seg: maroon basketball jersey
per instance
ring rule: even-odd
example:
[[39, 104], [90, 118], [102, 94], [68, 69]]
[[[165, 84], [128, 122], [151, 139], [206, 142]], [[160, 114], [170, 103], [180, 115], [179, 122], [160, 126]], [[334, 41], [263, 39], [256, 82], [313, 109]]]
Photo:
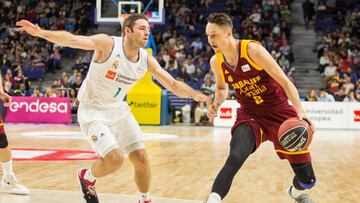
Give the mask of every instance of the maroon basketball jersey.
[[[226, 63], [222, 54], [220, 53], [216, 53], [217, 59], [224, 81], [232, 87], [236, 93], [237, 100], [241, 105], [244, 110], [255, 111], [274, 108], [284, 104], [288, 105], [288, 99], [283, 89], [277, 81], [276, 81], [264, 71], [262, 67], [258, 66], [255, 62], [250, 59], [247, 53], [247, 44], [252, 40], [239, 40], [239, 59], [236, 67], [232, 67]], [[252, 41], [257, 43], [256, 41]]]

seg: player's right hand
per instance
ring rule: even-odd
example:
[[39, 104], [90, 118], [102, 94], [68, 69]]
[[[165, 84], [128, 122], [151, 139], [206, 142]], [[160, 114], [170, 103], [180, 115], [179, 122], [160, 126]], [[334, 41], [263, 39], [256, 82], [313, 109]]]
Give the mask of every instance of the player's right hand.
[[38, 37], [40, 34], [42, 30], [36, 23], [36, 25], [30, 22], [30, 21], [25, 20], [21, 20], [16, 22], [16, 25], [20, 27], [16, 28], [16, 31], [24, 31], [28, 33], [33, 36]]
[[220, 105], [216, 103], [212, 103], [209, 107], [209, 110], [208, 108], [207, 114], [208, 118], [213, 118], [217, 117], [217, 112], [219, 108]]

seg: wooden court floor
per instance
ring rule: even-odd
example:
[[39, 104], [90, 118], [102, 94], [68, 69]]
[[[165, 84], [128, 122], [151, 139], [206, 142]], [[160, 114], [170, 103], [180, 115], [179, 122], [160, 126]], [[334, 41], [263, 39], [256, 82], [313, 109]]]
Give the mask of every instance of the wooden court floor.
[[[152, 183], [151, 194], [154, 198], [154, 203], [199, 203], [204, 201], [211, 189], [213, 180], [225, 161], [229, 149], [228, 145], [230, 134], [230, 128], [198, 127], [181, 127], [171, 126], [159, 127], [143, 126], [142, 130], [150, 139], [145, 143], [150, 158], [152, 169]], [[317, 185], [310, 193], [315, 202], [347, 202], [351, 203], [360, 202], [360, 131], [340, 130], [317, 130], [311, 148], [313, 163], [317, 178]], [[223, 203], [265, 203], [281, 203], [294, 202], [284, 193], [292, 180], [293, 174], [287, 162], [278, 160], [271, 143], [267, 142], [262, 144], [260, 148], [247, 161], [234, 179], [232, 188]], [[51, 203], [63, 202], [82, 203], [82, 199], [76, 177], [77, 168], [91, 166], [92, 161], [14, 161], [14, 169], [19, 180], [31, 189], [32, 194], [28, 197], [12, 195], [0, 194], [0, 203]], [[79, 126], [55, 125], [7, 124], [6, 129], [12, 148], [63, 149], [91, 150], [86, 140], [78, 136], [74, 138], [52, 136], [51, 132], [70, 132], [79, 135]], [[100, 202], [136, 203], [137, 190], [133, 180], [133, 170], [128, 160], [118, 172], [97, 181], [97, 190], [100, 195]], [[29, 131], [36, 136], [28, 136]]]

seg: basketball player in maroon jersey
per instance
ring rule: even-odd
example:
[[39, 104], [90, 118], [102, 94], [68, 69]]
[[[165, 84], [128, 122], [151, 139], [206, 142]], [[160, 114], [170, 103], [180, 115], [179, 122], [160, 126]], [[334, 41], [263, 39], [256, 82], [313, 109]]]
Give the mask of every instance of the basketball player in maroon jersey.
[[[230, 144], [230, 152], [225, 164], [217, 176], [213, 184], [212, 191], [208, 198], [207, 203], [220, 203], [222, 199], [226, 196], [231, 186], [233, 178], [250, 154], [254, 152], [262, 142], [269, 140], [273, 142], [275, 150], [280, 158], [288, 160], [295, 174], [292, 185], [288, 188], [288, 193], [296, 202], [305, 203], [310, 203], [314, 201], [304, 191], [313, 187], [316, 181], [311, 162], [311, 157], [308, 150], [297, 152], [290, 152], [286, 151], [281, 147], [277, 137], [277, 132], [281, 124], [287, 119], [291, 117], [296, 117], [308, 121], [313, 130], [313, 125], [310, 120], [305, 117], [296, 87], [290, 81], [276, 62], [263, 46], [256, 41], [248, 40], [235, 40], [232, 34], [233, 25], [230, 17], [223, 13], [214, 13], [209, 16], [206, 28], [206, 33], [209, 42], [216, 54], [210, 59], [211, 69], [215, 73], [216, 81], [216, 88], [214, 100], [208, 111], [208, 117], [211, 118], [215, 117], [219, 107], [227, 97], [228, 93], [228, 85], [232, 86], [236, 93], [236, 97], [241, 106], [237, 111], [237, 118], [232, 130], [232, 136]], [[288, 100], [290, 100], [293, 106], [289, 105]]]

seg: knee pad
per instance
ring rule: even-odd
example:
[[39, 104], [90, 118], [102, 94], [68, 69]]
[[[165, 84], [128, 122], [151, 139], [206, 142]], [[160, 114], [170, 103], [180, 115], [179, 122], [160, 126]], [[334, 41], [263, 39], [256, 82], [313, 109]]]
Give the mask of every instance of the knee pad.
[[6, 134], [0, 134], [0, 148], [6, 148], [8, 146], [8, 142]]
[[316, 178], [314, 177], [309, 179], [309, 177], [307, 180], [303, 181], [299, 180], [299, 179], [296, 175], [293, 180], [293, 185], [296, 189], [300, 190], [311, 189], [316, 183]]
[[293, 180], [293, 184], [295, 188], [301, 190], [308, 189], [312, 188], [315, 184], [316, 183], [316, 179], [314, 173], [311, 162], [310, 163], [300, 164], [293, 164], [291, 165], [295, 173], [295, 176]]

